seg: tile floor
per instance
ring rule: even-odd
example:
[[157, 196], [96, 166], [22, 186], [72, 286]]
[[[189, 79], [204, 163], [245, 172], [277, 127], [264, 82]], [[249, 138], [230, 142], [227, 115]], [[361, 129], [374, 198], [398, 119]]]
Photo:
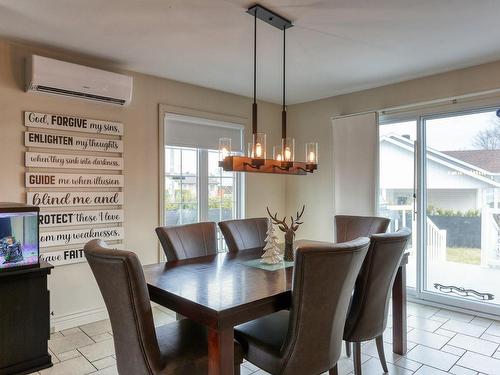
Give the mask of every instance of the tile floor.
[[[408, 303], [408, 353], [403, 357], [392, 353], [391, 336], [391, 327], [387, 328], [384, 337], [386, 346], [385, 350], [390, 374], [399, 375], [441, 375], [445, 374], [466, 375], [500, 375], [500, 321], [496, 321], [412, 303]], [[110, 323], [105, 320], [52, 334], [49, 346], [54, 363], [53, 367], [37, 373], [43, 375], [65, 375], [96, 374], [105, 375], [117, 374]], [[362, 345], [363, 375], [376, 375], [383, 374], [377, 355], [375, 342], [369, 342]], [[153, 307], [155, 325], [162, 325], [174, 320], [174, 315], [158, 307]], [[352, 374], [353, 368], [352, 361], [343, 354], [338, 364], [340, 375]], [[250, 363], [243, 362], [241, 375], [262, 375], [266, 373]]]

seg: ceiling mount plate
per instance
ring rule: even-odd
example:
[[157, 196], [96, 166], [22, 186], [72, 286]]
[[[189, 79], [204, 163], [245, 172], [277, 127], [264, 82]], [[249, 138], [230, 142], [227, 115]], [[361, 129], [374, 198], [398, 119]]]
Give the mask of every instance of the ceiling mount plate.
[[260, 5], [256, 4], [248, 9], [247, 12], [253, 16], [257, 15], [257, 18], [281, 30], [284, 30], [292, 27], [293, 23], [287, 19]]

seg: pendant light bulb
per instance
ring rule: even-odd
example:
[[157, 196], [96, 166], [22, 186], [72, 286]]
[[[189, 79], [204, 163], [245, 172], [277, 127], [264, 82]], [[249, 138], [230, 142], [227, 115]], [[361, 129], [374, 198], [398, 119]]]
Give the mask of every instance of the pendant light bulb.
[[256, 159], [265, 159], [266, 157], [266, 134], [264, 133], [255, 133], [253, 136], [253, 158]]
[[255, 155], [258, 159], [259, 158], [262, 156], [262, 145], [260, 143], [256, 143], [255, 148]]

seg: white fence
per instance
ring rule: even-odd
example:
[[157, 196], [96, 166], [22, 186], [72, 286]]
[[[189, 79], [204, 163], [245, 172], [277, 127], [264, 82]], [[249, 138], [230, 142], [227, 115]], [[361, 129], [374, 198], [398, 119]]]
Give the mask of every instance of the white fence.
[[481, 266], [486, 267], [493, 266], [500, 267], [500, 209], [484, 208], [483, 207], [481, 221]]
[[426, 217], [427, 249], [427, 254], [429, 262], [442, 262], [446, 261], [446, 243], [447, 231], [438, 228], [432, 221], [429, 217]]
[[[483, 207], [481, 211], [481, 267], [500, 267], [500, 208], [493, 208]], [[446, 261], [446, 248], [447, 231], [438, 228], [429, 217], [426, 217], [427, 249], [428, 262], [441, 262]], [[416, 223], [413, 219], [413, 215], [409, 215], [413, 209], [411, 205], [390, 205], [385, 207], [390, 212], [389, 216], [392, 220], [390, 229], [394, 231], [402, 227], [410, 227], [414, 235], [416, 232]], [[413, 257], [416, 254], [413, 250], [415, 235], [412, 241], [412, 248], [409, 249]]]
[[[428, 262], [441, 262], [446, 260], [446, 243], [447, 231], [438, 228], [429, 217], [426, 217], [427, 249]], [[414, 239], [417, 232], [416, 223], [412, 215], [410, 220], [407, 220], [407, 213], [412, 211], [412, 205], [390, 205], [386, 207], [391, 213], [390, 217], [393, 221], [391, 230], [396, 230], [402, 227], [411, 227]], [[415, 255], [413, 248], [411, 250], [411, 255]], [[414, 240], [412, 240], [412, 244], [414, 247]]]

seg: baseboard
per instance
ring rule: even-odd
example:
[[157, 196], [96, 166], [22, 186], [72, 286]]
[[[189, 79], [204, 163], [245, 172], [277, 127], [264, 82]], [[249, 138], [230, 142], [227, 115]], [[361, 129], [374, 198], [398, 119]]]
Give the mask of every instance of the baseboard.
[[107, 319], [108, 315], [107, 311], [105, 307], [91, 309], [75, 313], [54, 317], [51, 318], [50, 327], [51, 325], [51, 332], [54, 332], [66, 329], [72, 328], [101, 320]]
[[[109, 316], [105, 307], [102, 307], [65, 315], [54, 317], [51, 318], [50, 326], [52, 333], [58, 331], [76, 327], [87, 324], [95, 322], [101, 320], [108, 319]], [[152, 301], [152, 306], [157, 308], [162, 311], [170, 315], [175, 317], [175, 312], [153, 302]]]
[[470, 309], [457, 307], [455, 306], [417, 298], [411, 295], [408, 295], [407, 300], [411, 302], [432, 307], [453, 311], [460, 313], [476, 316], [498, 321], [500, 320], [500, 316], [493, 314], [485, 313]]

